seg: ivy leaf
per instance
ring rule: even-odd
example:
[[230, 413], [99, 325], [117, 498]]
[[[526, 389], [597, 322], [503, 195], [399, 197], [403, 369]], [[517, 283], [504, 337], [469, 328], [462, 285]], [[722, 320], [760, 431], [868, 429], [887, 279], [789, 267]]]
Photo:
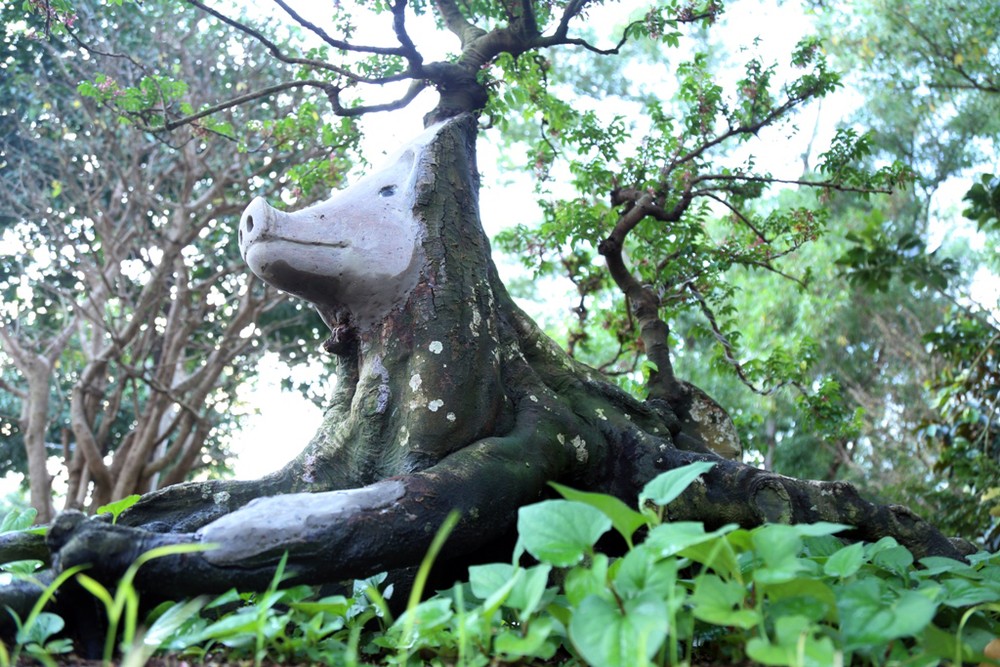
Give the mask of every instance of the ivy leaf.
[[103, 505], [97, 508], [97, 514], [103, 514], [110, 513], [112, 516], [112, 523], [116, 523], [118, 518], [124, 511], [138, 502], [141, 497], [139, 494], [133, 494], [117, 501]]
[[736, 524], [729, 524], [711, 532], [706, 532], [702, 523], [698, 522], [673, 522], [667, 524], [663, 524], [651, 530], [644, 544], [649, 549], [662, 558], [680, 553], [694, 546], [720, 539], [727, 533], [737, 528]]
[[0, 533], [28, 530], [31, 527], [37, 515], [37, 511], [33, 508], [18, 509], [13, 507], [0, 521]]
[[573, 644], [587, 663], [596, 667], [622, 667], [634, 665], [645, 665], [657, 652], [665, 640], [668, 629], [668, 610], [665, 602], [653, 594], [645, 594], [639, 597], [624, 601], [620, 606], [599, 596], [590, 596], [583, 600], [573, 615], [569, 627], [569, 635]]
[[893, 639], [917, 635], [931, 622], [937, 610], [937, 604], [918, 591], [906, 590], [895, 595], [883, 581], [875, 579], [864, 579], [843, 589], [838, 600], [838, 614], [847, 650], [873, 645], [885, 645]]
[[494, 651], [506, 658], [532, 657], [548, 660], [553, 657], [558, 647], [557, 643], [549, 639], [555, 629], [555, 623], [552, 617], [542, 616], [535, 619], [528, 625], [526, 634], [510, 630], [501, 630], [494, 640]]
[[640, 508], [645, 505], [647, 500], [661, 506], [665, 506], [675, 499], [682, 493], [701, 475], [709, 471], [716, 464], [712, 462], [695, 462], [660, 474], [645, 486], [639, 497]]
[[756, 610], [742, 608], [747, 595], [745, 587], [736, 581], [724, 581], [716, 575], [707, 574], [698, 578], [691, 600], [693, 607], [693, 614], [696, 618], [715, 625], [732, 626], [748, 629], [759, 623], [760, 615]]
[[797, 616], [782, 616], [775, 621], [775, 639], [773, 643], [766, 638], [755, 637], [749, 640], [746, 648], [748, 656], [755, 661], [767, 665], [801, 665], [805, 667], [819, 667], [836, 664], [836, 650], [830, 637], [815, 638], [815, 628], [807, 619]]
[[824, 573], [828, 576], [843, 579], [855, 574], [865, 562], [864, 551], [864, 545], [859, 542], [843, 548], [831, 556], [824, 565]]
[[633, 546], [632, 537], [637, 529], [647, 524], [647, 518], [642, 514], [632, 509], [616, 497], [605, 494], [579, 491], [551, 481], [549, 485], [554, 488], [566, 499], [584, 503], [594, 507], [610, 518], [612, 525], [623, 537], [630, 548]]
[[518, 515], [518, 530], [523, 547], [540, 561], [559, 567], [568, 567], [576, 564], [590, 551], [598, 539], [612, 527], [612, 521], [599, 510], [583, 503], [565, 500], [550, 500], [520, 508]]

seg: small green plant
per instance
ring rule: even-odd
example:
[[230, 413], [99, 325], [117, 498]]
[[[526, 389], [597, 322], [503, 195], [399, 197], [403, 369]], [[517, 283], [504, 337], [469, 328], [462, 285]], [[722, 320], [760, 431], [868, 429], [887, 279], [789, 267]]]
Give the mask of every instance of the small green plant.
[[[384, 574], [356, 582], [342, 594], [320, 596], [309, 586], [282, 587], [284, 559], [266, 591], [250, 595], [233, 590], [216, 598], [164, 603], [150, 613], [145, 634], [137, 631], [137, 598], [132, 584], [139, 561], [119, 584], [114, 596], [83, 573], [75, 576], [105, 604], [110, 620], [104, 660], [109, 661], [119, 627], [124, 666], [139, 667], [156, 651], [198, 661], [217, 659], [353, 665], [370, 664], [475, 667], [506, 664], [629, 667], [646, 665], [755, 664], [775, 666], [989, 664], [983, 649], [1000, 635], [1000, 555], [979, 553], [965, 562], [933, 557], [918, 560], [890, 537], [872, 544], [846, 543], [836, 536], [848, 527], [836, 524], [766, 525], [750, 530], [727, 524], [709, 531], [701, 523], [668, 520], [667, 506], [712, 466], [702, 463], [666, 472], [645, 486], [636, 510], [609, 496], [552, 485], [564, 497], [521, 508], [518, 519], [519, 539], [512, 562], [471, 566], [467, 580], [422, 601], [428, 572], [458, 517], [451, 515], [440, 529], [420, 568], [405, 612], [394, 622], [385, 599], [393, 594]], [[21, 651], [50, 665], [53, 655], [70, 648], [55, 638], [62, 620], [41, 610], [67, 574], [53, 583], [23, 625], [12, 655], [0, 651], [0, 666], [16, 663]], [[613, 530], [628, 545], [625, 554], [613, 559], [595, 548], [598, 541]], [[167, 554], [153, 551], [142, 562]]]
[[115, 643], [120, 625], [122, 628], [122, 647], [131, 647], [135, 640], [138, 621], [139, 603], [139, 595], [134, 586], [134, 581], [139, 569], [145, 564], [154, 559], [172, 555], [202, 551], [213, 548], [212, 544], [177, 544], [155, 548], [143, 553], [131, 564], [117, 584], [114, 595], [101, 583], [85, 574], [76, 574], [78, 583], [102, 602], [107, 613], [108, 623], [103, 656], [104, 664], [110, 664], [114, 655]]
[[12, 616], [17, 627], [14, 649], [10, 656], [10, 664], [16, 665], [22, 651], [47, 665], [55, 664], [50, 655], [68, 653], [73, 649], [69, 639], [55, 637], [65, 626], [63, 619], [54, 613], [44, 611], [45, 607], [63, 583], [81, 571], [85, 566], [74, 566], [58, 574], [44, 589], [23, 622], [13, 610], [7, 610]]
[[96, 514], [111, 514], [113, 524], [117, 522], [118, 517], [126, 510], [137, 503], [141, 497], [139, 494], [133, 494], [119, 500], [97, 507]]

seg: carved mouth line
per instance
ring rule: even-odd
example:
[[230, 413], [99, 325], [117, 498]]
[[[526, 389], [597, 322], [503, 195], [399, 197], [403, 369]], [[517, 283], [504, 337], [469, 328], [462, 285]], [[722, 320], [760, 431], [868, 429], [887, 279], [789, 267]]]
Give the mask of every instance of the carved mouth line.
[[278, 236], [262, 236], [247, 244], [247, 248], [257, 243], [282, 242], [297, 245], [315, 247], [323, 247], [345, 249], [351, 246], [350, 241], [337, 241], [333, 242], [325, 241], [313, 241], [290, 239]]

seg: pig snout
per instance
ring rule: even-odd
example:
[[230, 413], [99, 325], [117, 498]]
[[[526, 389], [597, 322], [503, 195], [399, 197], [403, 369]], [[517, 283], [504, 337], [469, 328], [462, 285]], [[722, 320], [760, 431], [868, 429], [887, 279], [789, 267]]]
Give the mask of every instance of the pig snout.
[[238, 230], [238, 243], [242, 257], [246, 258], [247, 250], [252, 244], [268, 235], [269, 230], [273, 227], [275, 210], [261, 197], [255, 197], [242, 214]]

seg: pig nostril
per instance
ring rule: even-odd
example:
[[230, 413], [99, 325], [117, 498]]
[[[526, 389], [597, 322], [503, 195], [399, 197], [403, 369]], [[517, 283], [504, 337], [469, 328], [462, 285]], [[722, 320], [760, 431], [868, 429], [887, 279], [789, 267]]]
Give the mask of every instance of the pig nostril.
[[252, 232], [254, 226], [253, 217], [251, 216], [247, 216], [246, 221], [247, 233]]
[[238, 243], [241, 244], [243, 243], [243, 230], [239, 228], [238, 233]]

